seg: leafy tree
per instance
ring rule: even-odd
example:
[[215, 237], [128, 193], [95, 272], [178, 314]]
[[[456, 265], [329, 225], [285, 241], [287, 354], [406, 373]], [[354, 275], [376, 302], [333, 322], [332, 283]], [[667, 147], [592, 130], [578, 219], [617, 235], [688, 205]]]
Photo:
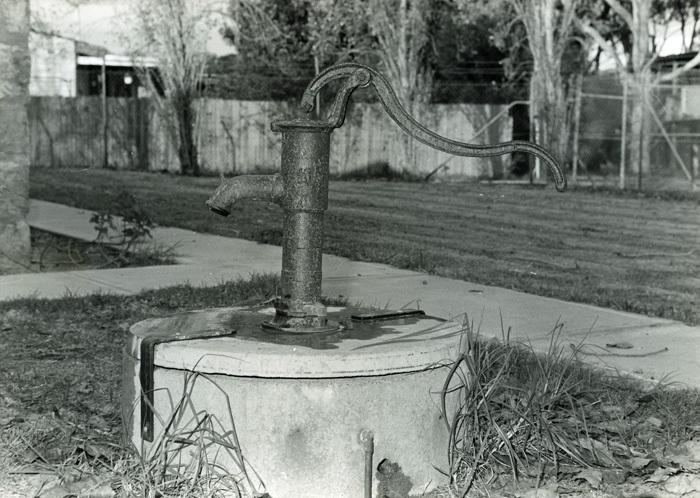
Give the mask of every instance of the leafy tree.
[[[685, 64], [668, 73], [654, 74], [654, 63], [657, 59], [660, 46], [650, 29], [654, 21], [663, 20], [668, 13], [665, 3], [652, 0], [605, 0], [597, 6], [614, 17], [619, 18], [626, 28], [623, 32], [629, 36], [629, 41], [618, 39], [611, 35], [604, 21], [604, 16], [590, 16], [581, 20], [579, 24], [584, 33], [606, 53], [614, 62], [621, 81], [629, 87], [631, 96], [630, 127], [629, 143], [630, 149], [630, 160], [633, 169], [649, 170], [650, 151], [648, 138], [651, 128], [651, 92], [654, 85], [674, 79], [700, 64], [700, 51]], [[622, 57], [617, 48], [618, 43], [622, 45], [626, 59]]]
[[430, 101], [433, 74], [429, 56], [430, 37], [429, 28], [429, 21], [433, 12], [429, 0], [370, 0], [368, 10], [368, 20], [370, 31], [377, 41], [377, 54], [381, 67], [405, 107], [414, 115], [418, 113], [419, 106]]
[[[433, 79], [433, 69], [430, 62], [430, 22], [436, 12], [435, 5], [429, 0], [369, 0], [366, 18], [371, 32], [376, 41], [376, 49], [375, 53], [382, 71], [386, 76], [401, 102], [411, 114], [420, 122], [423, 106], [430, 102]], [[416, 159], [413, 138], [397, 131], [400, 135], [399, 140], [403, 145], [397, 152], [401, 155], [398, 159], [401, 168], [412, 170], [416, 168]]]
[[300, 10], [305, 10], [308, 14], [308, 49], [312, 56], [314, 63], [314, 71], [317, 75], [322, 66], [329, 65], [349, 60], [368, 58], [373, 49], [374, 43], [369, 34], [369, 27], [364, 18], [365, 10], [363, 2], [358, 0], [345, 1], [341, 0], [294, 0]]
[[252, 80], [257, 77], [270, 78], [277, 84], [283, 86], [286, 94], [288, 88], [296, 89], [292, 97], [297, 98], [312, 75], [316, 74], [325, 66], [350, 60], [365, 60], [371, 49], [371, 40], [367, 35], [364, 7], [362, 1], [324, 0], [234, 0], [231, 9], [236, 27], [225, 34], [237, 47], [239, 54], [230, 64], [236, 68], [246, 67]]
[[[388, 73], [379, 50], [377, 33], [385, 33], [379, 23], [389, 21], [389, 34], [393, 31], [400, 2], [385, 3], [363, 0], [290, 0], [235, 0], [232, 4], [233, 17], [238, 19], [239, 29], [227, 34], [239, 51], [239, 55], [218, 61], [214, 72], [227, 74], [227, 81], [234, 81], [237, 96], [247, 95], [256, 88], [266, 87], [255, 94], [280, 98], [290, 95], [296, 98], [306, 84], [310, 76], [322, 68], [335, 63], [354, 60], [380, 66]], [[504, 93], [512, 93], [503, 74], [500, 62], [505, 56], [491, 35], [492, 27], [502, 21], [488, 8], [480, 9], [481, 15], [468, 24], [460, 21], [459, 0], [433, 0], [421, 7], [427, 44], [423, 47], [420, 60], [423, 70], [434, 75], [429, 91], [419, 93], [427, 94], [433, 102], [456, 102], [483, 101], [485, 91], [489, 101], [508, 100]], [[257, 78], [257, 85], [239, 85], [242, 72], [249, 79]], [[385, 43], [389, 59], [395, 60], [396, 49]], [[296, 92], [288, 91], [294, 85]], [[396, 89], [401, 83], [395, 80]], [[377, 13], [381, 19], [372, 18]]]
[[[459, 101], [480, 103], [487, 102], [507, 102], [527, 98], [527, 84], [531, 62], [531, 57], [527, 48], [526, 38], [520, 25], [512, 21], [514, 14], [506, 0], [452, 0], [449, 7], [440, 11], [440, 27], [433, 37], [436, 56], [436, 92], [441, 92], [439, 86], [445, 76], [456, 83], [463, 83], [466, 95]], [[475, 96], [469, 96], [473, 87]], [[439, 93], [433, 97], [440, 98]]]
[[235, 20], [234, 28], [225, 35], [236, 45], [240, 58], [250, 65], [252, 70], [269, 70], [280, 73], [285, 76], [298, 76], [307, 67], [310, 56], [305, 49], [308, 42], [308, 12], [297, 9], [297, 3], [285, 0], [235, 0], [232, 5], [232, 15]]
[[530, 78], [530, 111], [536, 125], [537, 141], [548, 146], [560, 161], [568, 159], [569, 134], [570, 127], [569, 104], [571, 91], [574, 86], [567, 74], [575, 73], [571, 69], [580, 69], [583, 65], [565, 66], [576, 52], [574, 41], [574, 21], [580, 4], [580, 0], [508, 0], [527, 36], [528, 48], [532, 58], [532, 68]]
[[[511, 73], [507, 72], [508, 46], [499, 44], [498, 37], [493, 34], [500, 30], [503, 23], [501, 10], [492, 2], [485, 2], [481, 0], [459, 1], [445, 0], [437, 11], [430, 28], [431, 38], [431, 60], [434, 71], [432, 102], [443, 102], [504, 103], [523, 98], [523, 91], [526, 87], [521, 79], [511, 77]], [[491, 8], [486, 8], [486, 4], [491, 4]]]
[[[535, 136], [537, 141], [546, 146], [562, 161], [569, 160], [570, 131], [572, 127], [571, 97], [580, 79], [580, 75], [586, 70], [585, 49], [578, 39], [574, 20], [583, 8], [583, 0], [456, 0], [459, 6], [460, 21], [474, 31], [487, 26], [490, 36], [487, 40], [501, 54], [500, 63], [505, 81], [500, 85], [493, 85], [506, 102], [529, 98], [530, 106], [525, 114], [520, 107], [514, 110], [513, 117], [521, 124], [529, 111], [530, 117], [530, 137]], [[517, 129], [519, 135], [523, 129]]]

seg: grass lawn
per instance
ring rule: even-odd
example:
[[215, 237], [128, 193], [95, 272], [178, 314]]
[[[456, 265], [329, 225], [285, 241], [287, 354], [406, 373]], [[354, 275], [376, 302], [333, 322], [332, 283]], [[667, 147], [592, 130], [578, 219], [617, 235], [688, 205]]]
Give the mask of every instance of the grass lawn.
[[[333, 181], [330, 186], [330, 204], [326, 219], [325, 252], [360, 260], [371, 261], [568, 300], [700, 324], [700, 198], [697, 194], [663, 195], [574, 190], [559, 195], [551, 189], [470, 184]], [[277, 244], [281, 241], [281, 210], [275, 205], [242, 201], [227, 219], [208, 212], [203, 204], [219, 183], [217, 178], [185, 178], [172, 175], [103, 170], [33, 169], [31, 176], [31, 197], [91, 209], [109, 209], [111, 201], [121, 188], [130, 191], [148, 210], [157, 224]]]
[[[258, 303], [276, 294], [278, 276], [259, 276], [247, 281], [238, 281], [211, 288], [176, 287], [129, 296], [99, 295], [48, 300], [22, 300], [0, 303], [0, 349], [5, 357], [0, 364], [0, 496], [34, 496], [41, 483], [48, 482], [40, 496], [89, 496], [78, 492], [78, 486], [98, 485], [105, 493], [91, 496], [172, 496], [200, 498], [212, 496], [190, 480], [169, 488], [170, 478], [163, 480], [156, 462], [142, 462], [121, 444], [120, 393], [121, 354], [130, 324], [143, 319], [191, 309]], [[688, 459], [677, 446], [700, 433], [696, 418], [700, 407], [700, 391], [692, 390], [649, 389], [632, 380], [593, 371], [554, 351], [537, 359], [530, 352], [502, 344], [469, 342], [471, 348], [454, 367], [473, 373], [464, 397], [473, 400], [448, 417], [456, 429], [453, 467], [460, 485], [474, 478], [474, 485], [502, 488], [512, 484], [512, 464], [517, 460], [521, 486], [535, 486], [545, 474], [562, 479], [570, 497], [591, 496], [587, 479], [602, 479], [603, 485], [617, 486], [614, 496], [634, 496], [629, 493], [649, 486], [644, 480], [657, 468], [671, 468]], [[575, 476], [590, 463], [593, 467], [584, 479]], [[511, 434], [508, 446], [501, 443], [503, 433]], [[619, 488], [621, 474], [624, 488]]]
[[279, 280], [277, 276], [258, 276], [249, 281], [240, 281], [209, 288], [182, 286], [130, 296], [93, 295], [88, 297], [51, 300], [22, 300], [0, 303], [0, 350], [4, 353], [0, 366], [0, 496], [34, 496], [39, 479], [54, 476], [71, 479], [78, 475], [107, 472], [109, 480], [119, 482], [121, 473], [134, 470], [116, 463], [126, 453], [121, 450], [120, 392], [122, 349], [126, 343], [128, 327], [137, 321], [190, 309], [231, 305], [235, 303], [257, 303], [275, 295]]

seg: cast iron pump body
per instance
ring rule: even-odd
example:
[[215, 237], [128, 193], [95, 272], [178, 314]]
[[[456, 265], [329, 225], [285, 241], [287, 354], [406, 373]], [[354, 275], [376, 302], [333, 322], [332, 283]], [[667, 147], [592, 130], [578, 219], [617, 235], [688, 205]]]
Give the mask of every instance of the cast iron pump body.
[[[272, 123], [272, 131], [282, 132], [281, 173], [272, 175], [241, 175], [223, 182], [207, 202], [208, 208], [219, 214], [228, 215], [232, 204], [244, 198], [270, 201], [278, 204], [284, 209], [283, 255], [281, 281], [281, 295], [275, 302], [276, 314], [272, 320], [263, 324], [264, 328], [282, 332], [301, 333], [326, 332], [337, 330], [339, 325], [328, 321], [325, 307], [321, 301], [323, 218], [328, 205], [330, 138], [332, 131], [343, 124], [348, 100], [355, 88], [372, 86], [390, 117], [402, 130], [428, 146], [458, 156], [484, 157], [502, 155], [520, 151], [536, 155], [548, 166], [558, 192], [566, 189], [566, 178], [556, 161], [548, 151], [538, 145], [524, 141], [513, 141], [490, 145], [469, 144], [445, 138], [429, 130], [413, 119], [401, 105], [387, 80], [377, 71], [361, 64], [347, 63], [333, 66], [320, 73], [309, 85], [303, 95], [301, 106], [306, 116], [289, 120], [280, 120]], [[316, 95], [327, 83], [340, 79], [344, 80], [326, 119], [311, 119]]]

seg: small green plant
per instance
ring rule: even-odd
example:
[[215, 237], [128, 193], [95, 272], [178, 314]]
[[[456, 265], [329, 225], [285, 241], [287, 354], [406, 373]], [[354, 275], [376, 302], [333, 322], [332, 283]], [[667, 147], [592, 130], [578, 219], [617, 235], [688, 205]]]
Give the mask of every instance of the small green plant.
[[[134, 244], [142, 241], [146, 238], [152, 238], [151, 229], [155, 226], [150, 215], [131, 193], [123, 189], [116, 195], [112, 205], [114, 210], [94, 212], [89, 221], [94, 225], [97, 232], [96, 242], [107, 242], [111, 244], [123, 245], [130, 249]], [[120, 216], [119, 225], [115, 220], [115, 216]]]
[[139, 247], [147, 239], [152, 239], [151, 231], [155, 225], [149, 213], [129, 191], [122, 190], [114, 198], [111, 211], [100, 211], [93, 213], [89, 220], [93, 225], [97, 235], [94, 243], [101, 251], [109, 263], [104, 266], [116, 263], [123, 267], [134, 264], [146, 264], [155, 262], [166, 263], [172, 263], [172, 254], [174, 247], [164, 249], [156, 246], [144, 247]]

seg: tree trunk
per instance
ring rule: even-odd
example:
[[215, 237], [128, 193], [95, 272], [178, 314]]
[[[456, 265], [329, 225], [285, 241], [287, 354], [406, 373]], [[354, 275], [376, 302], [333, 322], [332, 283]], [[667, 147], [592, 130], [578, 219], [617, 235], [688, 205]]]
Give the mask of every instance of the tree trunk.
[[[368, 12], [368, 22], [373, 35], [377, 38], [379, 58], [384, 72], [389, 80], [401, 103], [417, 121], [423, 120], [421, 115], [425, 104], [429, 102], [432, 83], [432, 74], [426, 64], [425, 53], [429, 43], [427, 19], [430, 8], [430, 0], [370, 0]], [[395, 157], [393, 162], [398, 168], [416, 172], [418, 166], [416, 162], [416, 150], [413, 138], [397, 129]]]
[[651, 57], [649, 42], [649, 22], [651, 10], [651, 0], [632, 0], [632, 21], [631, 28], [633, 35], [631, 62], [627, 76], [630, 80], [631, 98], [631, 112], [629, 146], [630, 150], [630, 170], [640, 174], [649, 171], [650, 163], [650, 153], [649, 140], [650, 120], [648, 115], [648, 105], [650, 101], [651, 83], [651, 69], [647, 63]]
[[196, 140], [194, 130], [196, 117], [193, 99], [188, 94], [181, 94], [174, 97], [175, 101], [179, 133], [178, 142], [178, 155], [181, 167], [181, 173], [184, 175], [199, 176], [200, 172]]
[[639, 173], [645, 173], [649, 171], [650, 165], [650, 146], [648, 138], [651, 122], [648, 112], [649, 89], [650, 85], [646, 80], [648, 75], [644, 74], [638, 76], [631, 74], [632, 80], [630, 87], [630, 105], [631, 109], [629, 126], [630, 128], [628, 140], [630, 153], [629, 162], [630, 166], [629, 171]]
[[0, 113], [0, 273], [26, 269], [30, 261], [30, 233], [26, 218], [28, 210], [29, 169], [28, 137], [27, 132], [27, 114], [28, 86], [30, 62], [28, 44], [29, 5], [27, 0], [3, 0], [3, 18], [0, 24]]
[[531, 112], [539, 133], [537, 139], [541, 145], [549, 149], [559, 161], [564, 162], [569, 159], [569, 148], [570, 126], [567, 89], [561, 73], [562, 59], [571, 36], [574, 15], [577, 1], [561, 2], [553, 0], [510, 0], [524, 26], [527, 33], [529, 47], [533, 58], [533, 68], [530, 85]]

